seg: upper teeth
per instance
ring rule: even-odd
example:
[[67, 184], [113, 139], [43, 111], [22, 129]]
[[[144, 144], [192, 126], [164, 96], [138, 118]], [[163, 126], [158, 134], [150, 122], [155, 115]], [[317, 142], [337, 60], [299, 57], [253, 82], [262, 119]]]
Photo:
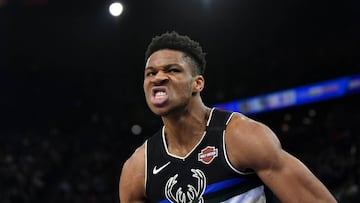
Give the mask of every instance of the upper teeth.
[[156, 98], [162, 97], [166, 95], [166, 93], [164, 92], [156, 92], [155, 95]]

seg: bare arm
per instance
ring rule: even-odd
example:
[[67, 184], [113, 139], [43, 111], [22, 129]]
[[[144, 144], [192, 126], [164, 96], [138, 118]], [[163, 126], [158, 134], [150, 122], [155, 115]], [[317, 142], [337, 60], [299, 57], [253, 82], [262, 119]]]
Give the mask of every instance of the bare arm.
[[254, 169], [263, 182], [271, 189], [281, 202], [286, 203], [328, 203], [337, 202], [327, 189], [310, 171], [303, 163], [282, 149], [279, 141], [276, 136], [267, 126], [238, 115], [236, 115], [229, 124], [226, 136], [226, 142], [229, 158], [232, 164], [239, 169], [250, 168]]
[[145, 193], [145, 146], [143, 145], [134, 152], [134, 153], [125, 163], [122, 170], [120, 178], [119, 189], [119, 195], [121, 203], [139, 203], [146, 202]]

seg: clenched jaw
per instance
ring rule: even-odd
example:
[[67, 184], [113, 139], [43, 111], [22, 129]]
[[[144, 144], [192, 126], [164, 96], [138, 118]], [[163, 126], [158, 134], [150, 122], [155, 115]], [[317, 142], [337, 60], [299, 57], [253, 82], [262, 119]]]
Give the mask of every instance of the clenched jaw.
[[166, 87], [162, 87], [158, 86], [159, 87], [153, 87], [151, 90], [151, 98], [150, 100], [152, 104], [159, 106], [165, 104], [169, 98], [167, 93], [167, 89]]

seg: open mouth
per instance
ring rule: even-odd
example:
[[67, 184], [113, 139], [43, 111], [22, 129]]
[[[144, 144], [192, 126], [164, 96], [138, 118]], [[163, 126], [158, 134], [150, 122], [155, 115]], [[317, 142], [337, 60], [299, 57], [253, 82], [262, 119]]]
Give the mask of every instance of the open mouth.
[[168, 99], [167, 89], [164, 87], [153, 87], [152, 90], [151, 99], [151, 103], [153, 103], [155, 105], [163, 105]]
[[167, 96], [166, 92], [163, 92], [159, 91], [157, 92], [156, 92], [154, 96], [156, 100], [157, 99], [161, 99]]

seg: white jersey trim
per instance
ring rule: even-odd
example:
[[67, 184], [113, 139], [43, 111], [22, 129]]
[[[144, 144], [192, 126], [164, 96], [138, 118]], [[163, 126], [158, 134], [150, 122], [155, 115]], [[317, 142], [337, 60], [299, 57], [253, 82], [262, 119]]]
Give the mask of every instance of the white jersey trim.
[[223, 203], [240, 203], [238, 202], [247, 203], [266, 203], [266, 197], [264, 191], [264, 186], [261, 186], [257, 187], [248, 191], [247, 192], [231, 198], [222, 202]]
[[[223, 138], [222, 136], [223, 142], [223, 146], [224, 154], [223, 152], [226, 161], [229, 167], [234, 171], [239, 174], [246, 175], [255, 173], [253, 172], [247, 172], [241, 171], [235, 168], [231, 163], [229, 159], [227, 154], [225, 140], [225, 136], [226, 130], [224, 130], [223, 133]], [[229, 123], [231, 119], [234, 114], [235, 113], [232, 113], [228, 120], [226, 124], [228, 124]]]
[[146, 139], [145, 144], [145, 150], [144, 154], [145, 158], [145, 183], [144, 181], [145, 186], [144, 184], [145, 191], [147, 191], [147, 186], [146, 188], [147, 184], [147, 164], [148, 166], [147, 161], [147, 145], [148, 141]]

